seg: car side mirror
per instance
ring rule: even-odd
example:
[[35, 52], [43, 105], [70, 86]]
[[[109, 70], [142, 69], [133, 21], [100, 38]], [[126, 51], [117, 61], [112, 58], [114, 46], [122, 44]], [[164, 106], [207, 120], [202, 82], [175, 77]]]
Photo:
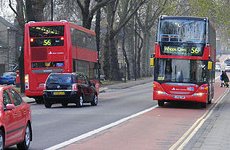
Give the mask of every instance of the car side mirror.
[[6, 106], [6, 110], [11, 110], [15, 109], [15, 105], [13, 104], [7, 104]]

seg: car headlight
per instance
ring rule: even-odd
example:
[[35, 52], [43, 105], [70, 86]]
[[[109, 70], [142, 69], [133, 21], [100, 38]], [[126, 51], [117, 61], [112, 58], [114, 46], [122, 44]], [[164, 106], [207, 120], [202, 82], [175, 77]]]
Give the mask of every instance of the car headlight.
[[161, 95], [165, 95], [167, 93], [162, 91], [157, 91], [156, 90], [157, 94]]
[[197, 96], [200, 97], [204, 95], [204, 93], [196, 93], [194, 94], [193, 95], [193, 96]]

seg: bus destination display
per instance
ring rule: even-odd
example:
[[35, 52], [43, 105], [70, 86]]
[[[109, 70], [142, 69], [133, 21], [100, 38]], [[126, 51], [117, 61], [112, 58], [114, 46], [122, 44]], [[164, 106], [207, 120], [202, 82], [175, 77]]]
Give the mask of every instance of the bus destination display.
[[190, 56], [201, 56], [202, 54], [202, 50], [200, 46], [190, 46], [192, 47], [188, 46], [187, 47], [173, 46], [163, 46], [163, 54], [168, 55], [175, 55]]

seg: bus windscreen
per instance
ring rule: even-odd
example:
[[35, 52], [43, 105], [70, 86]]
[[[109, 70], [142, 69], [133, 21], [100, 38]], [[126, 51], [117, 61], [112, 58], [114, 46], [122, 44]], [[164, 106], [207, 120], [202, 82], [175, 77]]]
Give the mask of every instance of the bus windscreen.
[[158, 41], [160, 42], [161, 50], [161, 54], [172, 55], [193, 56], [202, 56], [203, 54], [203, 49], [205, 45], [206, 39], [206, 34], [205, 30], [206, 28], [206, 24], [204, 20], [199, 20], [179, 19], [168, 19], [164, 20], [165, 19], [161, 20], [158, 37]]
[[168, 42], [181, 42], [204, 43], [205, 41], [205, 34], [206, 36], [205, 29], [205, 21], [197, 20], [188, 20], [172, 19], [170, 20], [162, 20], [160, 26], [160, 34], [159, 41]]
[[30, 35], [31, 39], [33, 37], [55, 37], [64, 36], [64, 26], [38, 26], [34, 27], [30, 27], [29, 29], [30, 31]]
[[156, 65], [154, 73], [154, 77], [155, 81], [164, 82], [178, 82], [189, 83], [193, 82], [197, 83], [198, 82], [202, 83], [207, 82], [207, 73], [206, 75], [207, 69], [206, 65], [207, 66], [205, 61], [198, 60], [194, 60], [166, 59], [157, 59], [156, 61]]

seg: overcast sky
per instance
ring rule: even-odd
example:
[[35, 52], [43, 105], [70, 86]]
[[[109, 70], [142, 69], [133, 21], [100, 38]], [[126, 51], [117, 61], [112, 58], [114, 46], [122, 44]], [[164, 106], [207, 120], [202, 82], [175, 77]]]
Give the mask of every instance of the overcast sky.
[[[0, 0], [0, 16], [7, 20], [8, 21], [12, 23], [13, 23], [15, 16], [14, 12], [10, 9], [9, 4], [9, 0]], [[12, 0], [12, 4], [14, 8], [16, 5], [16, 1], [14, 0]]]

